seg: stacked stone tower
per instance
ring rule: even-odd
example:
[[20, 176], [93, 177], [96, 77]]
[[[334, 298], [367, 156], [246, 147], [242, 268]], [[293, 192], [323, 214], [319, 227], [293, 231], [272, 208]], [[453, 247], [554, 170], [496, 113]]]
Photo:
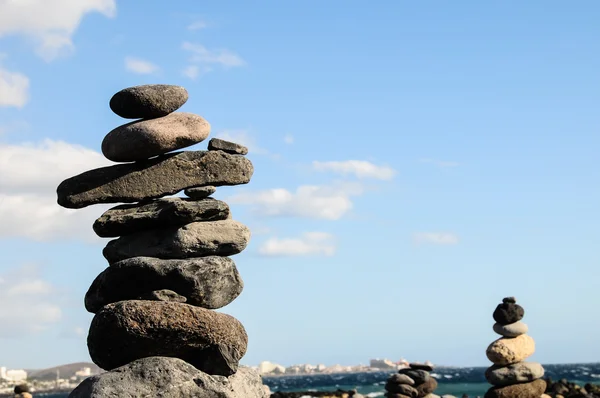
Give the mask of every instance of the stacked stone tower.
[[535, 352], [535, 341], [527, 334], [528, 326], [521, 321], [524, 316], [524, 309], [516, 301], [515, 297], [506, 297], [493, 313], [493, 317], [496, 322], [493, 326], [493, 331], [502, 336], [489, 345], [486, 352], [487, 357], [494, 365], [486, 370], [485, 375], [488, 382], [494, 386], [487, 391], [484, 398], [541, 398], [546, 388], [546, 383], [542, 378], [544, 374], [544, 368], [538, 363], [524, 361]]
[[[247, 184], [253, 173], [253, 165], [245, 156], [248, 150], [241, 145], [217, 139], [210, 140], [208, 151], [175, 151], [205, 140], [210, 132], [210, 124], [198, 115], [176, 111], [188, 100], [188, 92], [182, 87], [166, 85], [147, 85], [128, 88], [116, 93], [110, 101], [110, 107], [119, 116], [137, 120], [113, 129], [102, 141], [102, 151], [106, 158], [119, 164], [88, 171], [63, 181], [57, 189], [58, 203], [64, 207], [74, 209], [102, 203], [127, 203], [110, 209], [94, 222], [93, 229], [99, 237], [113, 238], [102, 251], [110, 266], [93, 281], [85, 297], [85, 308], [94, 315], [88, 337], [89, 353], [95, 364], [109, 372], [87, 379], [69, 397], [243, 397], [262, 398], [268, 396], [258, 375], [248, 368], [237, 368], [247, 348], [247, 334], [241, 323], [233, 317], [213, 310], [226, 306], [242, 293], [243, 283], [233, 260], [229, 257], [245, 250], [250, 238], [250, 230], [244, 225], [231, 219], [229, 205], [209, 197], [220, 186]], [[167, 197], [183, 190], [187, 198]]]
[[410, 363], [408, 368], [399, 370], [397, 374], [392, 375], [388, 380], [385, 386], [386, 392], [385, 396], [389, 398], [426, 398], [437, 397], [433, 394], [436, 389], [438, 384], [435, 378], [431, 377], [429, 372], [433, 370], [433, 367], [423, 364]]

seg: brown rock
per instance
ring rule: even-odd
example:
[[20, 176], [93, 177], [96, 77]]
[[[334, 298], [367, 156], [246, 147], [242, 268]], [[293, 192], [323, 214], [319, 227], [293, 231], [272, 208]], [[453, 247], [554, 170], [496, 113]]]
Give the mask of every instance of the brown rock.
[[407, 375], [403, 374], [399, 374], [398, 373], [391, 375], [388, 381], [388, 382], [396, 384], [406, 384], [414, 387], [415, 381]]
[[394, 393], [402, 394], [413, 398], [417, 398], [419, 394], [418, 393], [417, 389], [409, 385], [405, 384], [398, 384], [388, 381], [385, 386], [386, 391]]
[[246, 157], [231, 155], [221, 151], [185, 151], [170, 154], [139, 162], [110, 166], [91, 170], [65, 180], [57, 187], [58, 204], [64, 207], [76, 209], [100, 203], [138, 202], [174, 194], [186, 188], [208, 185], [218, 186], [247, 184], [254, 173], [252, 164]]
[[192, 222], [225, 220], [229, 217], [230, 207], [224, 202], [212, 199], [195, 200], [186, 198], [170, 197], [139, 204], [119, 205], [108, 210], [94, 222], [93, 229], [99, 237], [114, 237], [132, 234], [137, 232], [173, 226], [181, 226]]
[[165, 289], [160, 290], [156, 290], [148, 293], [143, 294], [135, 299], [140, 300], [157, 301], [174, 302], [185, 303], [187, 300], [187, 298], [171, 290]]
[[217, 138], [212, 138], [209, 142], [208, 146], [208, 150], [218, 150], [223, 151], [227, 153], [241, 155], [246, 155], [248, 152], [248, 148], [242, 145], [228, 141]]
[[249, 242], [251, 236], [249, 228], [234, 220], [198, 222], [188, 224], [181, 227], [173, 227], [162, 229], [156, 229], [124, 236], [109, 242], [102, 252], [110, 264], [132, 257], [153, 257], [163, 259], [182, 259], [215, 255], [220, 256], [230, 256], [242, 252]]
[[436, 379], [432, 377], [430, 377], [427, 381], [415, 387], [419, 393], [418, 397], [423, 397], [428, 394], [432, 393], [437, 389], [438, 385], [438, 383]]
[[239, 361], [247, 350], [247, 335], [241, 323], [234, 318], [228, 315], [185, 304], [155, 301], [124, 301], [107, 305], [98, 312], [92, 321], [88, 338], [88, 346], [91, 359], [102, 369], [111, 370], [127, 364], [138, 359], [155, 356], [180, 358], [202, 371], [212, 375], [230, 376], [237, 370]]
[[212, 186], [206, 186], [202, 187], [198, 187], [190, 188], [184, 190], [184, 194], [189, 197], [196, 200], [200, 200], [206, 198], [210, 196], [216, 192], [216, 187]]
[[517, 337], [511, 338], [500, 338], [489, 345], [486, 351], [487, 358], [496, 365], [507, 365], [523, 361], [535, 352], [535, 341], [528, 335], [524, 334]]
[[179, 86], [158, 84], [152, 85], [145, 85], [130, 87], [122, 90], [113, 95], [109, 103], [111, 110], [116, 114], [124, 118], [135, 119], [147, 119], [165, 116], [177, 110], [187, 101], [189, 96], [186, 89]]
[[200, 116], [194, 114], [181, 112], [173, 113], [163, 117], [132, 122], [115, 128], [104, 137], [101, 148], [104, 155], [107, 159], [117, 162], [129, 162], [147, 159], [196, 144], [205, 140], [210, 132], [210, 124]]
[[529, 383], [516, 384], [503, 387], [494, 387], [488, 390], [484, 396], [484, 398], [540, 398], [545, 391], [546, 387], [546, 383], [542, 378]]

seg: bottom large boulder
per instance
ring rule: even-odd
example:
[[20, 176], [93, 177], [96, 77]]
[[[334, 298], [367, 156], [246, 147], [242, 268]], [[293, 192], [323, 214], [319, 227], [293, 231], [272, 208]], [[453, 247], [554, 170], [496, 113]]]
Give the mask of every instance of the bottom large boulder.
[[171, 398], [268, 398], [270, 394], [268, 388], [262, 384], [261, 376], [255, 370], [245, 367], [240, 367], [236, 373], [228, 377], [222, 376], [212, 376], [202, 372], [181, 359], [166, 357], [148, 357], [131, 362], [126, 365], [105, 373], [86, 379], [70, 394], [69, 398], [144, 398], [148, 397]]

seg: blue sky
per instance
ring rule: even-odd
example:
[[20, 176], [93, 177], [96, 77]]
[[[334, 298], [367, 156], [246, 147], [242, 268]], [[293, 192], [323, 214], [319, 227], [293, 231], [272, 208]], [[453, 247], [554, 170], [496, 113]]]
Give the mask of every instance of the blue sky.
[[[100, 250], [107, 241], [94, 236], [90, 225], [108, 206], [93, 206], [73, 212], [56, 206], [55, 188], [64, 178], [110, 163], [99, 154], [103, 135], [126, 121], [111, 113], [107, 102], [120, 88], [147, 83], [179, 84], [187, 88], [191, 97], [181, 110], [200, 114], [212, 124], [212, 134], [248, 145], [256, 173], [248, 186], [220, 188], [214, 196], [230, 203], [234, 218], [251, 227], [254, 237], [246, 251], [234, 257], [246, 285], [241, 297], [221, 311], [237, 316], [247, 328], [250, 341], [245, 365], [267, 360], [287, 365], [299, 363], [358, 364], [375, 357], [404, 358], [450, 365], [486, 365], [485, 348], [494, 338], [491, 313], [503, 296], [514, 295], [526, 309], [525, 320], [538, 346], [532, 359], [546, 363], [599, 361], [598, 266], [600, 107], [600, 31], [598, 2], [580, 1], [575, 5], [557, 1], [456, 2], [262, 1], [207, 1], [33, 0], [25, 4], [0, 0], [0, 341], [2, 366], [36, 368], [89, 359], [85, 342], [91, 316], [83, 308], [83, 297], [94, 277], [107, 266]], [[189, 149], [206, 149], [206, 141]]]

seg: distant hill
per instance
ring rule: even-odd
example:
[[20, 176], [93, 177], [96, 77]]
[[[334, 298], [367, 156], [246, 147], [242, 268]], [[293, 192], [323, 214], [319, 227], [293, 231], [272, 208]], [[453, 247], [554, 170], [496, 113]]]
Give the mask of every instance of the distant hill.
[[99, 367], [92, 363], [82, 362], [78, 362], [45, 369], [41, 370], [33, 370], [29, 371], [28, 378], [30, 380], [48, 381], [56, 379], [58, 370], [59, 377], [64, 379], [69, 378], [82, 368], [87, 367], [91, 368], [92, 374], [97, 374], [103, 372]]

